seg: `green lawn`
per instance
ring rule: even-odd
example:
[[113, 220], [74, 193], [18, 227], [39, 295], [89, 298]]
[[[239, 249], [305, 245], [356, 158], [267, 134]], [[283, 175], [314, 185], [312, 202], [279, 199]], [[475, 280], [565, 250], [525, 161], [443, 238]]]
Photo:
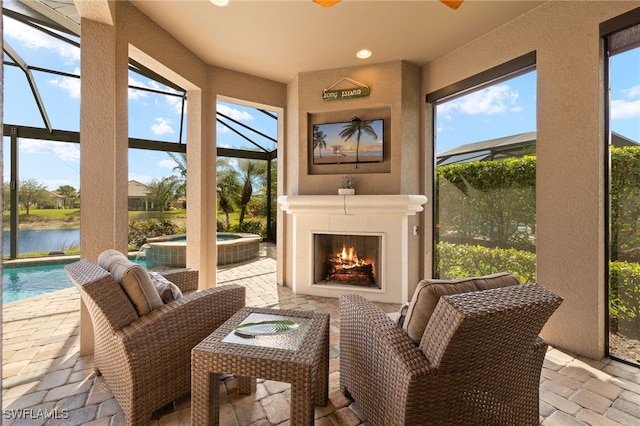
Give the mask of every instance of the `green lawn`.
[[[20, 210], [19, 217], [20, 225], [22, 229], [38, 228], [75, 228], [79, 227], [80, 217], [80, 209], [30, 209], [30, 214], [26, 215], [26, 210]], [[128, 215], [130, 219], [146, 220], [151, 219], [186, 219], [186, 209], [173, 209], [165, 212], [155, 211], [129, 211]], [[3, 212], [3, 226], [5, 230], [9, 229], [10, 212]], [[237, 224], [239, 220], [239, 212], [234, 212], [229, 215], [231, 224]], [[217, 220], [226, 223], [225, 213], [217, 212]], [[246, 221], [251, 219], [245, 216]]]
[[[24, 230], [32, 227], [46, 227], [47, 224], [57, 228], [72, 228], [79, 227], [80, 215], [80, 209], [30, 209], [30, 214], [26, 215], [26, 210], [20, 210], [19, 217], [19, 221]], [[165, 212], [155, 211], [128, 211], [129, 219], [147, 220], [152, 218], [157, 219], [186, 219], [186, 209], [173, 209]], [[9, 229], [10, 212], [3, 212], [3, 221], [4, 229]], [[234, 212], [229, 215], [231, 224], [237, 224], [239, 219], [239, 212]], [[217, 219], [224, 223], [226, 219], [224, 213], [218, 212]]]
[[[29, 215], [26, 214], [26, 210], [20, 210], [19, 215], [19, 222], [22, 229], [49, 228], [78, 228], [80, 221], [80, 209], [30, 209]], [[130, 219], [136, 219], [145, 220], [153, 218], [158, 219], [166, 218], [169, 219], [182, 219], [186, 218], [186, 209], [174, 209], [172, 210], [163, 212], [157, 211], [130, 211], [128, 214]], [[3, 212], [3, 227], [5, 230], [9, 229], [10, 212]]]

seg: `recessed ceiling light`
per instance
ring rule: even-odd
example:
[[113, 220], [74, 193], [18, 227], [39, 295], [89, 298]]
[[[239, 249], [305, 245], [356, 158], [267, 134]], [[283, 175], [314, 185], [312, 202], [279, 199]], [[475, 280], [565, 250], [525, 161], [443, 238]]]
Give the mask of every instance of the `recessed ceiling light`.
[[361, 59], [365, 59], [369, 58], [372, 54], [372, 53], [370, 50], [366, 49], [360, 49], [356, 54], [357, 57]]
[[220, 7], [224, 7], [228, 5], [230, 1], [231, 0], [209, 0], [211, 3], [215, 5]]

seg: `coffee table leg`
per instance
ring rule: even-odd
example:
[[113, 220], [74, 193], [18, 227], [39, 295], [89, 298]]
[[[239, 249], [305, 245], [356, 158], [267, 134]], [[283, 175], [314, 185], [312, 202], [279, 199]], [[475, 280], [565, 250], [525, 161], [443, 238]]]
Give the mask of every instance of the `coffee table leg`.
[[211, 425], [215, 426], [219, 426], [219, 407], [220, 381], [221, 375], [207, 372], [198, 373], [192, 372], [192, 388], [191, 411], [191, 417], [192, 425], [197, 426]]
[[326, 326], [324, 330], [323, 341], [321, 347], [320, 359], [318, 363], [318, 370], [315, 379], [316, 380], [315, 387], [315, 405], [322, 406], [326, 406], [328, 402], [328, 387], [329, 365], [329, 322], [327, 318]]
[[238, 383], [238, 390], [240, 394], [244, 394], [248, 395], [256, 391], [256, 379], [248, 377], [237, 377]]
[[311, 377], [307, 377], [304, 382], [296, 383], [292, 383], [291, 396], [291, 408], [290, 422], [291, 426], [308, 426], [314, 424], [314, 408], [312, 398], [312, 387], [309, 386]]

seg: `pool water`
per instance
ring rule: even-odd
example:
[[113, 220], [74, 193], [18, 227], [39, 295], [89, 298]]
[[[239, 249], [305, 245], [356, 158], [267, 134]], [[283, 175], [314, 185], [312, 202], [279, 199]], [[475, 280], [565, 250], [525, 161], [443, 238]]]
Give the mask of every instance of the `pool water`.
[[3, 267], [2, 280], [3, 289], [2, 302], [7, 303], [66, 288], [73, 286], [64, 269], [64, 263], [32, 266], [8, 267]]
[[[2, 284], [3, 288], [2, 297], [2, 303], [8, 303], [71, 287], [73, 284], [64, 270], [64, 266], [70, 262], [38, 264], [34, 264], [18, 266], [10, 266], [4, 265], [2, 273]], [[144, 260], [131, 260], [144, 266]]]

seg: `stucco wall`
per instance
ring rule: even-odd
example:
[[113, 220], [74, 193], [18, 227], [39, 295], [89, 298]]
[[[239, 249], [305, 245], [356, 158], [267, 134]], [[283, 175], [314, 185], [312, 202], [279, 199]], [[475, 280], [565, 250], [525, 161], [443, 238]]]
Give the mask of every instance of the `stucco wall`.
[[[423, 67], [423, 93], [429, 93], [532, 51], [537, 54], [537, 281], [561, 295], [565, 300], [543, 331], [543, 337], [552, 344], [595, 358], [603, 357], [605, 346], [605, 287], [604, 156], [605, 152], [603, 116], [604, 91], [603, 78], [603, 56], [598, 24], [639, 6], [637, 2], [549, 2], [502, 27]], [[431, 175], [426, 174], [426, 188], [432, 188]], [[425, 141], [432, 141], [429, 129]], [[425, 121], [429, 122], [431, 115], [425, 115]]]

